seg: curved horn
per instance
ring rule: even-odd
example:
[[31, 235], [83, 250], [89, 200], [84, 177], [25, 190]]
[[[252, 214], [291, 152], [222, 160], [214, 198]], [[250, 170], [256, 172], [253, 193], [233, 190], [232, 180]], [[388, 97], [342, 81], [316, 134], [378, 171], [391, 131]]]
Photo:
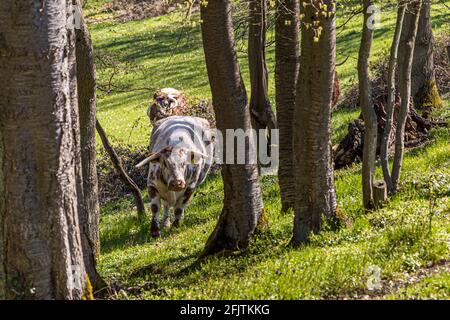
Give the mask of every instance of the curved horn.
[[159, 151], [158, 153], [151, 154], [151, 155], [142, 161], [138, 164], [137, 163], [136, 168], [139, 168], [145, 165], [153, 160], [157, 159], [160, 155]]

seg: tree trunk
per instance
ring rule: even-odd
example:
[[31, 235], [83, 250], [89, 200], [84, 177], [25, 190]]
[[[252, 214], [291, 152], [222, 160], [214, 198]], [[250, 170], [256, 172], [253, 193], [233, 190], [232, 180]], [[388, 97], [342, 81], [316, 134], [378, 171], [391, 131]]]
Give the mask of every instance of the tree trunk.
[[[360, 117], [349, 124], [348, 133], [334, 150], [335, 170], [346, 167], [357, 161], [361, 161], [363, 156], [365, 128], [361, 114]], [[446, 127], [449, 125], [444, 121], [432, 121], [419, 115], [411, 105], [407, 115], [404, 137], [404, 144], [405, 148], [414, 148], [429, 140], [429, 133], [431, 129], [438, 127]], [[385, 107], [385, 101], [387, 101], [387, 90], [386, 93], [377, 92], [372, 98], [374, 99], [374, 108], [377, 116], [378, 128], [378, 136], [382, 135], [386, 125], [386, 119], [387, 113]], [[400, 107], [400, 100], [397, 98], [394, 105], [394, 120], [392, 125], [395, 129], [397, 125], [397, 119], [396, 114], [398, 114]], [[395, 146], [390, 141], [388, 149], [391, 154]], [[381, 139], [378, 139], [378, 145], [377, 149], [381, 150]]]
[[387, 187], [384, 181], [374, 181], [373, 190], [374, 208], [378, 209], [382, 207], [385, 202], [388, 198], [387, 189]]
[[[249, 66], [251, 89], [250, 108], [250, 112], [252, 120], [252, 127], [257, 130], [269, 129], [268, 140], [270, 146], [270, 130], [276, 128], [276, 122], [269, 99], [268, 90], [268, 74], [265, 55], [267, 19], [267, 0], [249, 0], [249, 28], [248, 51]], [[259, 148], [260, 143], [256, 144]]]
[[365, 126], [364, 147], [363, 151], [362, 174], [362, 184], [363, 202], [365, 210], [370, 210], [374, 208], [373, 190], [375, 170], [375, 166], [377, 146], [377, 116], [374, 109], [372, 98], [372, 92], [371, 83], [369, 77], [369, 65], [373, 36], [373, 26], [368, 25], [372, 14], [368, 9], [375, 2], [372, 0], [363, 0], [364, 11], [363, 28], [359, 53], [358, 64], [359, 92], [359, 98]]
[[[4, 252], [4, 217], [6, 197], [2, 195], [5, 195], [5, 191], [3, 183], [4, 179], [3, 166], [3, 158], [4, 153], [2, 131], [1, 126], [0, 127], [0, 300], [6, 299], [6, 276], [3, 262], [5, 261]], [[0, 97], [0, 110], [2, 110], [2, 105], [3, 101]], [[4, 62], [1, 58], [0, 61], [0, 68]], [[2, 79], [0, 76], [0, 82]], [[1, 119], [0, 124], [1, 125]]]
[[0, 18], [2, 25], [0, 36], [0, 135], [1, 154], [0, 184], [3, 190], [0, 194], [1, 247], [0, 298], [15, 299], [79, 299], [92, 296], [86, 280], [79, 220], [79, 210], [82, 206], [82, 187], [78, 178], [78, 138], [74, 135], [79, 131], [78, 120], [72, 117], [79, 110], [75, 100], [76, 84], [74, 80], [74, 31], [67, 28], [68, 2], [47, 2], [41, 7], [31, 6], [14, 6], [12, 1], [3, 0], [0, 4]]
[[78, 100], [79, 110], [80, 134], [81, 158], [84, 201], [84, 214], [80, 217], [84, 241], [84, 257], [86, 264], [86, 270], [93, 286], [97, 290], [102, 289], [106, 284], [99, 275], [96, 270], [96, 260], [99, 256], [100, 252], [99, 226], [100, 216], [100, 212], [98, 196], [98, 182], [96, 164], [96, 138], [95, 134], [96, 116], [96, 72], [94, 62], [93, 49], [87, 25], [82, 15], [80, 18], [80, 28], [76, 30], [76, 47]]
[[[300, 70], [297, 88], [296, 108], [294, 115], [294, 159], [296, 186], [296, 193], [294, 227], [292, 243], [297, 244], [307, 242], [310, 232], [317, 232], [321, 230], [323, 219], [332, 224], [336, 216], [336, 196], [334, 182], [330, 126], [332, 103], [332, 96], [335, 72], [336, 40], [336, 29], [335, 12], [330, 13], [330, 17], [324, 18], [320, 14], [316, 18], [314, 8], [310, 5], [302, 6], [303, 3], [309, 3], [309, 1], [302, 0], [300, 8], [305, 15], [304, 23], [310, 24], [314, 21], [319, 21], [319, 26], [322, 27], [320, 37], [316, 38], [318, 30], [311, 28], [302, 28], [302, 35], [300, 65]], [[331, 11], [332, 9], [332, 0], [323, 1]], [[315, 7], [319, 7], [318, 2]]]
[[429, 110], [441, 106], [442, 103], [437, 86], [435, 77], [434, 58], [433, 54], [434, 46], [434, 39], [432, 31], [430, 11], [431, 9], [431, 0], [423, 0], [422, 8], [420, 14], [418, 29], [415, 44], [413, 64], [411, 78], [411, 95], [414, 100], [415, 108], [419, 110]]
[[[237, 60], [237, 56], [234, 44], [234, 35], [230, 1], [218, 0], [209, 0], [207, 6], [201, 6], [202, 33], [206, 63], [213, 99], [213, 103], [217, 121], [217, 127], [223, 134], [228, 129], [241, 129], [245, 131], [251, 129], [251, 121], [246, 92]], [[261, 215], [263, 206], [258, 174], [257, 164], [236, 164], [224, 163], [222, 170], [222, 174], [224, 185], [224, 205], [217, 226], [209, 238], [204, 249], [203, 256], [216, 253], [222, 250], [232, 250], [246, 248], [257, 224], [257, 218]], [[234, 150], [233, 145], [228, 145], [224, 138], [224, 155]], [[247, 141], [246, 148], [247, 150], [254, 141]]]
[[[83, 167], [81, 136], [80, 110], [78, 102], [77, 70], [76, 41], [76, 35], [75, 28], [76, 27], [75, 23], [71, 29], [74, 34], [74, 39], [68, 42], [69, 48], [69, 72], [70, 76], [69, 89], [70, 87], [71, 118], [73, 122], [72, 126], [73, 136], [74, 162], [77, 192], [79, 199], [78, 204], [78, 214], [81, 242], [83, 253], [83, 258], [85, 270], [87, 274], [87, 285], [92, 292], [92, 283], [95, 283], [97, 278], [99, 278], [96, 271], [95, 260], [86, 230], [87, 224], [87, 218], [89, 215], [89, 211], [87, 210], [84, 186], [84, 178]], [[74, 5], [76, 5], [76, 0], [72, 1], [67, 1], [69, 7], [69, 12], [74, 13]]]
[[129, 176], [126, 172], [123, 166], [119, 157], [110, 143], [105, 132], [103, 128], [98, 120], [96, 120], [96, 129], [102, 141], [103, 146], [109, 155], [114, 167], [120, 175], [122, 182], [127, 186], [134, 196], [138, 215], [141, 220], [145, 217], [145, 208], [141, 193], [139, 188], [133, 180]]
[[446, 49], [447, 51], [447, 57], [449, 64], [450, 62], [450, 43], [448, 44], [447, 45]]
[[413, 56], [420, 12], [422, 0], [411, 0], [407, 7], [407, 11], [405, 14], [405, 20], [409, 21], [412, 23], [403, 26], [400, 42], [399, 50], [399, 54], [402, 58], [399, 62], [398, 66], [399, 82], [399, 89], [401, 101], [400, 109], [397, 116], [397, 122], [395, 140], [395, 151], [392, 171], [393, 193], [397, 193], [398, 184], [402, 166], [404, 151], [404, 140], [405, 126], [407, 118], [411, 97], [411, 75], [413, 60]]
[[299, 13], [299, 0], [279, 0], [276, 5], [275, 46], [275, 57], [276, 61], [275, 68], [275, 94], [277, 113], [277, 122], [279, 129], [279, 139], [280, 143], [279, 152], [279, 164], [278, 177], [280, 189], [282, 208], [282, 212], [286, 212], [290, 209], [294, 209], [295, 195], [295, 181], [293, 173], [293, 152], [292, 148], [293, 136], [293, 126], [292, 124], [295, 106], [296, 87], [299, 67], [298, 60], [299, 50], [298, 46], [299, 30], [298, 31], [299, 23], [298, 17]]
[[390, 52], [388, 74], [388, 95], [386, 109], [386, 121], [381, 142], [380, 153], [381, 164], [384, 178], [389, 193], [393, 193], [393, 184], [389, 167], [389, 157], [388, 153], [393, 123], [394, 110], [396, 91], [396, 79], [395, 74], [397, 62], [400, 39], [406, 7], [406, 1], [399, 1], [396, 24], [393, 40]]

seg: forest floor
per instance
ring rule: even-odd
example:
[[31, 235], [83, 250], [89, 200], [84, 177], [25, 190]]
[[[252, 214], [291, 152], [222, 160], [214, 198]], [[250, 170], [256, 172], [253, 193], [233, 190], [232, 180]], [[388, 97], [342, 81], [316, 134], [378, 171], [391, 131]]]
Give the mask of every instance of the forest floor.
[[[435, 129], [431, 134], [431, 142], [406, 153], [400, 194], [394, 197], [379, 211], [365, 214], [361, 207], [360, 164], [335, 172], [339, 209], [348, 219], [348, 224], [337, 231], [325, 231], [313, 237], [310, 244], [295, 249], [288, 246], [292, 230], [292, 214], [280, 215], [280, 201], [276, 176], [267, 176], [262, 179], [264, 202], [269, 221], [268, 225], [259, 229], [247, 251], [230, 256], [216, 256], [197, 263], [197, 258], [216, 222], [222, 205], [222, 182], [219, 175], [211, 176], [199, 189], [179, 229], [164, 230], [160, 239], [152, 239], [148, 233], [150, 218], [143, 222], [137, 219], [132, 197], [125, 197], [102, 206], [100, 271], [107, 280], [120, 282], [124, 289], [110, 298], [181, 299], [314, 299], [318, 298], [361, 299], [450, 298], [450, 129]], [[208, 79], [205, 69], [198, 14], [193, 15], [190, 22], [183, 22], [184, 12], [176, 11], [167, 15], [122, 23], [111, 17], [112, 13], [103, 11], [105, 0], [90, 0], [86, 9], [91, 25], [91, 30], [96, 53], [99, 82], [98, 116], [115, 146], [142, 147], [148, 145], [150, 129], [146, 111], [156, 88], [173, 87], [184, 90], [191, 100], [210, 98]], [[338, 30], [338, 62], [346, 61], [338, 68], [343, 93], [357, 82], [356, 63], [362, 21], [358, 15]], [[390, 11], [382, 13], [382, 26], [375, 33], [372, 63], [387, 55], [392, 37], [395, 13]], [[333, 114], [333, 143], [338, 143], [346, 133], [348, 123], [359, 116], [360, 110], [340, 106]], [[447, 9], [440, 3], [433, 7], [433, 26], [436, 36], [450, 33]], [[274, 98], [274, 46], [269, 46], [266, 59], [271, 72], [269, 97]], [[249, 85], [248, 65], [245, 57], [245, 43], [238, 44], [241, 70], [248, 89]], [[442, 108], [434, 117], [449, 117], [449, 96], [446, 96]], [[338, 26], [347, 21], [347, 16], [339, 16]], [[270, 43], [274, 36], [272, 30], [268, 35]], [[381, 287], [368, 290], [374, 284]], [[381, 177], [380, 168], [376, 174]]]

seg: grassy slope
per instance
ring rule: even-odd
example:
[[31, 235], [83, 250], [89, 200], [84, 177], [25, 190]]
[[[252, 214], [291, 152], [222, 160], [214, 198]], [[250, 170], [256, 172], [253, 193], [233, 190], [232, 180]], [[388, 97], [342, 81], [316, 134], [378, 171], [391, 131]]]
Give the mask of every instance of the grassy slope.
[[[184, 17], [180, 12], [156, 18], [124, 23], [104, 22], [91, 25], [91, 31], [97, 55], [113, 54], [115, 62], [128, 69], [114, 77], [116, 85], [130, 85], [134, 88], [149, 88], [150, 90], [131, 91], [120, 93], [105, 94], [99, 91], [99, 118], [107, 131], [116, 142], [147, 145], [149, 137], [149, 124], [145, 112], [156, 89], [168, 86], [183, 89], [192, 98], [210, 98], [210, 92], [204, 60], [198, 15], [194, 15], [191, 21], [198, 22], [194, 25], [187, 23], [184, 27], [184, 32], [178, 47], [176, 45], [178, 37], [182, 29]], [[361, 18], [357, 16], [347, 23], [345, 27], [338, 31], [337, 42], [337, 61], [342, 62], [348, 57], [347, 62], [337, 68], [343, 91], [348, 88], [357, 81], [356, 66], [360, 38]], [[375, 61], [384, 55], [389, 49], [395, 23], [395, 12], [382, 13], [382, 25], [375, 33], [372, 61]], [[346, 132], [348, 121], [359, 116], [359, 111], [341, 110], [335, 113], [333, 121], [334, 131], [333, 141], [337, 142]], [[436, 5], [433, 14], [433, 24], [437, 32], [449, 32], [449, 26], [445, 24], [445, 12], [442, 5]], [[269, 87], [272, 100], [274, 96], [274, 47], [270, 46], [267, 53], [268, 68], [271, 72]], [[241, 68], [246, 87], [249, 88], [249, 74], [245, 53], [239, 54]], [[107, 83], [112, 72], [112, 68], [98, 68], [100, 83]], [[96, 14], [96, 10], [90, 9], [91, 20], [106, 18], [111, 14]], [[338, 25], [342, 24], [348, 17], [339, 17]], [[90, 5], [97, 5], [106, 1], [98, 0]], [[272, 38], [274, 34], [269, 34], [268, 39]]]
[[450, 273], [448, 272], [438, 274], [429, 276], [414, 284], [398, 290], [394, 293], [385, 296], [384, 299], [446, 299], [450, 299]]
[[[155, 241], [148, 237], [148, 221], [140, 224], [136, 219], [131, 198], [126, 198], [102, 208], [101, 235], [103, 253], [100, 262], [100, 269], [107, 278], [116, 278], [131, 286], [150, 280], [155, 287], [144, 292], [142, 297], [156, 299], [169, 298], [314, 298], [343, 295], [366, 287], [368, 265], [381, 266], [383, 279], [395, 279], [430, 262], [449, 258], [450, 224], [448, 217], [450, 202], [450, 187], [448, 182], [440, 187], [438, 211], [448, 213], [433, 217], [431, 232], [428, 231], [429, 201], [417, 184], [429, 181], [431, 172], [440, 171], [450, 176], [450, 161], [449, 132], [441, 129], [433, 144], [408, 153], [405, 162], [403, 192], [382, 211], [368, 215], [361, 215], [360, 165], [336, 173], [339, 208], [355, 222], [338, 232], [325, 232], [314, 239], [311, 245], [298, 249], [287, 248], [292, 226], [292, 217], [279, 214], [280, 206], [276, 181], [272, 176], [263, 179], [264, 199], [270, 222], [269, 228], [260, 231], [247, 252], [231, 257], [210, 258], [200, 266], [192, 266], [216, 222], [221, 207], [222, 189], [220, 177], [212, 177], [200, 189], [194, 201], [187, 210], [184, 225], [178, 230], [164, 231], [162, 239]], [[96, 51], [101, 55], [105, 53], [114, 54], [116, 63], [128, 64], [128, 70], [117, 75], [118, 84], [151, 88], [147, 91], [105, 94], [99, 91], [99, 117], [115, 143], [148, 144], [149, 127], [145, 111], [155, 88], [170, 86], [183, 89], [192, 97], [209, 97], [210, 93], [203, 58], [199, 26], [188, 25], [189, 41], [184, 36], [176, 52], [174, 48], [183, 18], [178, 13], [167, 16], [121, 24], [106, 22], [91, 25], [91, 29]], [[347, 88], [356, 81], [356, 61], [361, 21], [358, 17], [351, 20], [344, 31], [338, 35], [338, 62], [350, 57], [338, 70], [343, 88]], [[388, 49], [394, 23], [392, 12], [383, 16], [382, 29], [376, 31], [373, 60], [379, 59]], [[335, 112], [333, 120], [335, 143], [345, 132], [348, 122], [358, 116], [359, 111], [342, 109]], [[98, 14], [97, 5], [107, 0], [91, 1], [88, 10], [93, 19], [107, 18], [108, 14]], [[435, 30], [448, 30], [441, 11], [435, 10]], [[111, 69], [99, 68], [100, 83], [106, 83], [111, 73]], [[244, 54], [240, 54], [240, 60], [244, 78], [248, 85], [248, 72]], [[273, 71], [274, 51], [271, 47], [268, 52], [269, 69]], [[273, 98], [273, 75], [269, 92]], [[171, 64], [167, 59], [172, 53]]]
[[247, 252], [232, 257], [212, 257], [199, 266], [192, 266], [215, 224], [221, 207], [221, 178], [212, 176], [199, 190], [192, 204], [187, 210], [183, 226], [176, 230], [165, 230], [161, 239], [154, 241], [148, 234], [149, 222], [141, 223], [137, 221], [131, 199], [125, 199], [103, 208], [101, 226], [102, 255], [100, 266], [101, 272], [109, 278], [115, 278], [131, 286], [151, 281], [155, 288], [144, 293], [141, 297], [154, 299], [185, 298], [274, 298], [279, 299], [316, 298], [345, 295], [365, 288], [368, 277], [367, 270], [370, 265], [380, 266], [383, 280], [402, 278], [431, 262], [450, 258], [450, 181], [443, 181], [431, 224], [429, 229], [429, 201], [421, 188], [415, 187], [429, 182], [431, 171], [450, 177], [450, 132], [442, 129], [435, 143], [408, 153], [405, 162], [405, 180], [402, 193], [379, 212], [363, 215], [360, 208], [360, 165], [337, 173], [336, 180], [340, 209], [353, 219], [353, 224], [336, 232], [325, 232], [315, 238], [310, 245], [297, 249], [287, 248], [292, 226], [292, 216], [279, 214], [280, 204], [277, 185], [274, 177], [265, 177], [263, 181], [264, 199], [269, 218], [269, 227], [259, 231]]

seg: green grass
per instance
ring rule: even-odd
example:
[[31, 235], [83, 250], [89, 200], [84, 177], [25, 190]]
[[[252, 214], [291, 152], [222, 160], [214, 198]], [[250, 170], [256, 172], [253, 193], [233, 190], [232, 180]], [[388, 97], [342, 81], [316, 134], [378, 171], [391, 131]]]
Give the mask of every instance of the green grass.
[[[192, 204], [188, 207], [183, 225], [178, 229], [163, 230], [162, 239], [154, 240], [149, 235], [149, 221], [139, 222], [133, 209], [132, 199], [127, 198], [102, 208], [101, 233], [102, 253], [99, 270], [108, 279], [117, 279], [129, 287], [150, 281], [155, 288], [127, 298], [164, 299], [184, 298], [189, 299], [260, 299], [310, 299], [349, 296], [366, 288], [369, 266], [381, 267], [381, 280], [394, 280], [416, 271], [429, 263], [450, 258], [450, 147], [448, 143], [450, 131], [445, 129], [435, 132], [436, 141], [429, 145], [407, 153], [404, 165], [404, 176], [401, 193], [390, 201], [384, 209], [364, 215], [361, 208], [360, 164], [336, 174], [336, 184], [340, 208], [354, 223], [337, 231], [326, 231], [314, 236], [310, 245], [295, 249], [287, 246], [291, 236], [292, 216], [280, 214], [280, 201], [275, 177], [263, 177], [264, 204], [269, 218], [269, 227], [258, 231], [247, 251], [232, 256], [212, 257], [196, 265], [196, 260], [216, 222], [222, 203], [222, 183], [219, 177], [211, 177], [199, 190]], [[436, 206], [430, 211], [429, 206], [431, 194], [436, 196]], [[432, 193], [426, 187], [431, 183], [438, 183], [439, 187]], [[439, 173], [448, 180], [440, 179]]]
[[[325, 231], [313, 237], [311, 244], [298, 248], [287, 247], [292, 231], [292, 216], [280, 214], [280, 201], [277, 180], [271, 176], [263, 177], [262, 184], [265, 208], [268, 214], [269, 226], [257, 232], [247, 251], [233, 255], [208, 258], [201, 263], [195, 262], [216, 223], [223, 202], [223, 188], [220, 176], [212, 176], [199, 189], [192, 203], [187, 209], [182, 226], [178, 229], [163, 230], [161, 239], [155, 240], [149, 236], [149, 218], [145, 222], [138, 221], [132, 198], [128, 197], [109, 203], [102, 208], [100, 226], [102, 253], [99, 264], [100, 273], [108, 280], [117, 280], [128, 286], [151, 283], [138, 297], [129, 294], [127, 298], [165, 299], [181, 298], [188, 299], [226, 299], [231, 298], [306, 299], [351, 296], [366, 289], [370, 266], [380, 266], [382, 280], [396, 280], [414, 272], [432, 262], [450, 258], [450, 144], [450, 131], [446, 129], [434, 130], [432, 143], [408, 152], [405, 158], [401, 191], [381, 210], [366, 215], [362, 212], [360, 165], [336, 172], [336, 184], [339, 208], [352, 222], [338, 231]], [[111, 13], [100, 12], [99, 7], [107, 0], [90, 0], [87, 9], [91, 21], [104, 21], [90, 25], [97, 56], [121, 67], [114, 79], [114, 85], [148, 90], [130, 90], [126, 92], [98, 93], [98, 116], [114, 144], [128, 144], [142, 147], [148, 144], [150, 127], [145, 112], [155, 89], [168, 86], [182, 89], [192, 98], [209, 98], [210, 93], [201, 44], [200, 27], [189, 24], [185, 26], [185, 33], [176, 49], [177, 38], [182, 26], [182, 17], [180, 13], [149, 19], [119, 23], [111, 21]], [[356, 62], [361, 24], [361, 17], [354, 17], [338, 36], [338, 63], [349, 56], [347, 62], [338, 68], [343, 91], [356, 82]], [[394, 24], [392, 11], [383, 15], [382, 28], [375, 33], [372, 62], [379, 60], [389, 48]], [[438, 287], [441, 281], [444, 292], [449, 278], [443, 275], [417, 284], [408, 295], [419, 297], [446, 297]], [[348, 123], [359, 116], [359, 111], [341, 108], [333, 113], [333, 143], [337, 143], [346, 133]], [[447, 32], [442, 7], [437, 4], [433, 13], [433, 22], [436, 32]], [[274, 66], [274, 47], [269, 47], [267, 54], [270, 76], [270, 98], [274, 96], [273, 70]], [[113, 68], [98, 64], [99, 83], [104, 86], [113, 72]], [[245, 53], [239, 55], [244, 80], [248, 88], [249, 77]], [[401, 292], [392, 293], [392, 298], [401, 298]], [[436, 199], [436, 205], [430, 209], [430, 199]], [[338, 25], [344, 21], [346, 17], [339, 17]], [[126, 298], [122, 293], [115, 298]]]
[[386, 299], [400, 299], [404, 300], [409, 299], [425, 299], [429, 300], [432, 299], [443, 299], [450, 300], [450, 272], [447, 271], [429, 276], [412, 285], [400, 289], [395, 292], [384, 297]]
[[[160, 17], [124, 23], [118, 23], [111, 19], [112, 13], [104, 13], [99, 10], [99, 5], [108, 2], [104, 0], [88, 2], [87, 12], [91, 20], [97, 21], [101, 18], [106, 19], [105, 22], [91, 24], [90, 28], [97, 56], [102, 57], [109, 56], [112, 63], [120, 67], [117, 75], [113, 77], [115, 85], [130, 88], [123, 92], [106, 93], [102, 91], [98, 91], [98, 116], [106, 131], [115, 143], [129, 143], [142, 146], [148, 145], [150, 131], [148, 118], [145, 113], [155, 90], [164, 87], [172, 87], [184, 90], [190, 98], [207, 98], [211, 96], [204, 59], [198, 14], [194, 14], [192, 19], [196, 24], [184, 23], [184, 12], [178, 12]], [[356, 68], [362, 22], [361, 16], [357, 15], [338, 31], [337, 42], [337, 62], [342, 62], [348, 57], [347, 62], [337, 68], [343, 92], [357, 82]], [[395, 11], [382, 12], [382, 28], [375, 30], [371, 62], [376, 62], [388, 52], [395, 24]], [[349, 120], [359, 117], [359, 112], [339, 109], [335, 112], [333, 118], [333, 143], [337, 142], [344, 136]], [[440, 3], [433, 6], [433, 26], [436, 34], [450, 32], [450, 26], [446, 23], [446, 10]], [[267, 63], [270, 74], [269, 81], [269, 96], [274, 102], [274, 45], [267, 48]], [[247, 89], [250, 89], [247, 58], [245, 52], [239, 52], [239, 60], [242, 73]], [[103, 85], [107, 83], [114, 69], [98, 65], [99, 82]], [[348, 16], [340, 14], [337, 22], [338, 26], [344, 23]], [[269, 39], [273, 39], [273, 31], [268, 34]], [[148, 90], [130, 90], [131, 88]], [[182, 36], [177, 44], [180, 33]], [[445, 2], [450, 5], [450, 1]]]

